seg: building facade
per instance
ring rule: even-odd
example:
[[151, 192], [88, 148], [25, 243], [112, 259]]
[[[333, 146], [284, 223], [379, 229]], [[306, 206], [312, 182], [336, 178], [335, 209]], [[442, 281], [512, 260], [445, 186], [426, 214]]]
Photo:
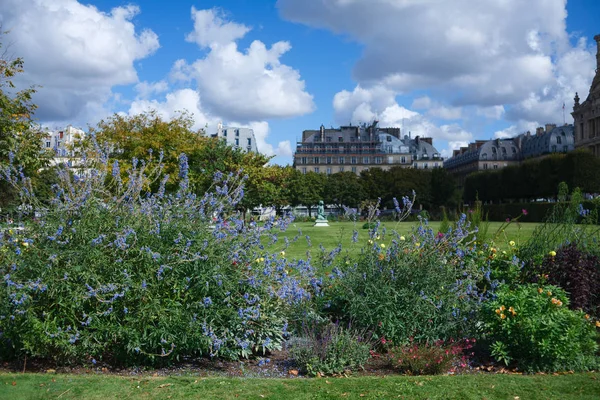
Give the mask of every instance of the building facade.
[[546, 124], [546, 126], [537, 128], [534, 136], [529, 131], [514, 138], [506, 139], [478, 140], [453, 152], [453, 156], [444, 161], [444, 167], [457, 178], [461, 186], [467, 175], [480, 171], [501, 169], [511, 165], [516, 165], [524, 160], [538, 158], [557, 153], [565, 153], [575, 148], [573, 125], [566, 125], [558, 127], [554, 124]]
[[319, 130], [304, 130], [302, 136], [302, 141], [297, 143], [296, 151], [294, 155], [294, 167], [302, 173], [313, 172], [329, 174], [341, 172], [352, 172], [358, 174], [370, 168], [380, 168], [386, 170], [396, 166], [426, 169], [442, 167], [443, 161], [439, 152], [435, 149], [431, 138], [423, 138], [416, 136], [413, 140], [409, 135], [402, 138], [400, 128], [379, 128], [376, 121], [370, 125], [349, 126], [327, 129], [322, 125]]
[[575, 133], [575, 148], [584, 148], [589, 150], [596, 156], [600, 157], [600, 35], [596, 35], [594, 38], [597, 43], [596, 65], [595, 76], [592, 82], [588, 96], [584, 102], [580, 104], [580, 99], [577, 93], [575, 94], [573, 112], [570, 114], [574, 117]]
[[54, 156], [50, 164], [53, 165], [64, 163], [71, 164], [74, 158], [78, 157], [74, 149], [74, 145], [85, 138], [86, 133], [82, 130], [69, 125], [63, 130], [54, 131], [50, 130], [46, 130], [43, 139], [43, 147], [46, 149], [54, 152]]
[[226, 141], [228, 145], [246, 152], [253, 152], [258, 153], [256, 141], [253, 130], [249, 128], [235, 127], [224, 126], [220, 122], [217, 127], [217, 132], [210, 136], [221, 138]]

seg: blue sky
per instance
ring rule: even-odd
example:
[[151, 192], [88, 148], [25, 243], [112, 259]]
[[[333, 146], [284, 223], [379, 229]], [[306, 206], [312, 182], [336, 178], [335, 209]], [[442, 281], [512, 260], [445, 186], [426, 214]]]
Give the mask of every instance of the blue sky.
[[153, 108], [168, 118], [182, 107], [193, 113], [198, 127], [208, 126], [210, 132], [218, 122], [254, 127], [261, 151], [275, 156], [274, 163], [291, 163], [291, 154], [304, 129], [380, 120], [382, 125], [400, 127], [414, 135], [433, 136], [435, 146], [445, 155], [471, 140], [512, 136], [546, 123], [563, 123], [562, 103], [566, 103], [565, 122], [572, 122], [570, 115], [575, 90], [585, 99], [596, 68], [594, 35], [600, 33], [600, 2], [596, 0], [501, 0], [243, 0], [213, 1], [147, 1], [5, 0], [0, 7], [0, 23], [7, 29], [11, 52], [25, 59], [26, 73], [20, 78], [19, 85], [39, 84], [37, 119], [54, 128], [70, 123], [84, 127], [117, 112], [132, 114]]

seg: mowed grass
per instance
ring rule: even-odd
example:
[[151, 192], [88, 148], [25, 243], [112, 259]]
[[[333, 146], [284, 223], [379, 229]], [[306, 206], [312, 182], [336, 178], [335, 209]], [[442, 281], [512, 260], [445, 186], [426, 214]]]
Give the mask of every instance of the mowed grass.
[[[277, 252], [282, 251], [285, 246], [284, 238], [287, 237], [290, 241], [290, 245], [285, 251], [287, 259], [306, 259], [308, 255], [315, 257], [321, 252], [320, 244], [329, 252], [341, 243], [344, 253], [346, 250], [350, 254], [357, 254], [368, 239], [368, 229], [362, 229], [364, 222], [329, 222], [330, 227], [315, 227], [313, 222], [293, 222], [286, 232], [280, 233], [278, 242], [268, 247], [268, 251]], [[501, 248], [508, 247], [508, 241], [513, 240], [517, 243], [524, 243], [530, 238], [538, 223], [512, 223], [505, 227], [504, 232], [499, 231], [505, 224], [498, 222], [490, 222], [486, 238], [492, 238], [497, 235], [496, 244]], [[408, 239], [414, 229], [418, 226], [418, 222], [383, 222], [382, 226], [386, 228], [388, 233], [394, 230]], [[357, 243], [352, 243], [353, 229], [359, 231], [359, 239]], [[437, 232], [441, 222], [429, 222], [430, 227]], [[306, 235], [310, 238], [310, 242], [306, 239]], [[391, 240], [391, 236], [388, 236], [387, 240]], [[296, 236], [297, 240], [293, 241]]]
[[388, 399], [396, 398], [413, 399], [526, 399], [600, 399], [600, 373], [587, 373], [560, 375], [516, 375], [482, 374], [450, 376], [410, 377], [405, 376], [293, 379], [228, 378], [217, 377], [203, 378], [191, 375], [162, 377], [138, 376], [133, 377], [98, 374], [74, 375], [3, 373], [0, 377], [0, 398], [13, 400], [28, 399], [84, 399], [88, 400], [125, 399], [178, 399], [183, 398], [206, 399]]

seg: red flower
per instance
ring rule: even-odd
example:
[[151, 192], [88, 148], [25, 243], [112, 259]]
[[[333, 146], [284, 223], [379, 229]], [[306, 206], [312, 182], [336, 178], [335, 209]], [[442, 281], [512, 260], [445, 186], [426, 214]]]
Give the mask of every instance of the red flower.
[[526, 209], [522, 209], [522, 214], [526, 216], [527, 214], [528, 216], [528, 213]]

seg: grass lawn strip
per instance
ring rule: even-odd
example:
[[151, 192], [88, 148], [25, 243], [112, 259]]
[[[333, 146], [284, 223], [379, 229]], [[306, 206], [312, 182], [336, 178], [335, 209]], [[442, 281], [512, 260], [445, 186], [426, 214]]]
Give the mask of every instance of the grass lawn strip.
[[557, 375], [528, 375], [481, 374], [473, 375], [408, 377], [404, 376], [297, 379], [226, 378], [217, 377], [203, 378], [190, 376], [151, 377], [147, 376], [126, 377], [111, 375], [82, 375], [1, 373], [0, 378], [0, 398], [5, 399], [109, 399], [175, 399], [180, 398], [225, 399], [385, 399], [390, 398], [423, 399], [510, 399], [518, 400], [535, 399], [600, 399], [600, 373], [588, 373]]

